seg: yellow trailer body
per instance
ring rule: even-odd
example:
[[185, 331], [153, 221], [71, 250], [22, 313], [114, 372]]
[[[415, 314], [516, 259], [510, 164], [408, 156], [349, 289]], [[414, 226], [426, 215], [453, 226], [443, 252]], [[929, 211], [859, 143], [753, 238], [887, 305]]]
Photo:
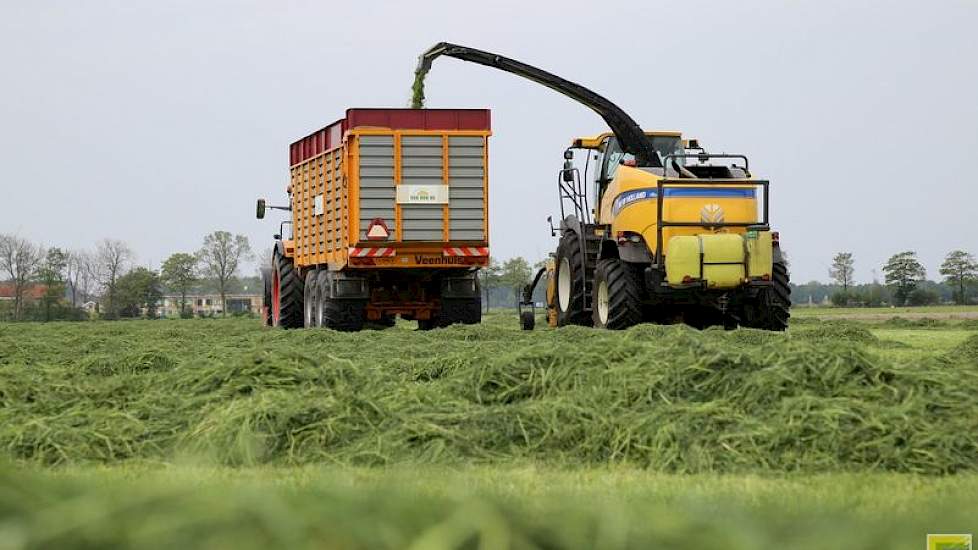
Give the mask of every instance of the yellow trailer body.
[[[490, 111], [483, 109], [348, 109], [343, 118], [295, 142], [290, 147], [288, 206], [271, 206], [290, 211], [291, 236], [284, 229], [278, 234], [267, 276], [268, 324], [287, 327], [324, 327], [342, 330], [358, 330], [371, 323], [390, 327], [397, 316], [418, 321], [421, 329], [460, 323], [473, 324], [481, 321], [481, 297], [477, 271], [489, 262], [488, 189], [488, 139], [491, 134]], [[258, 207], [258, 216], [263, 218], [266, 204], [263, 198]]]
[[[488, 259], [488, 163], [489, 111], [483, 110], [350, 109], [344, 119], [292, 145], [301, 152], [304, 143], [312, 139], [308, 155], [293, 153], [289, 187], [291, 198], [295, 264], [300, 267], [326, 266], [329, 270], [387, 268], [466, 268], [485, 265]], [[333, 143], [326, 137], [342, 135]]]

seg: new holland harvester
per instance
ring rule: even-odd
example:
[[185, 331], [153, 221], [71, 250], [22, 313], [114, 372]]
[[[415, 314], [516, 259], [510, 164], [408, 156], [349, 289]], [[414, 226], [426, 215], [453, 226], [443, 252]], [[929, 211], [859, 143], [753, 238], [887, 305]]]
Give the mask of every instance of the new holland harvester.
[[789, 317], [789, 274], [779, 246], [779, 234], [771, 230], [769, 215], [769, 181], [752, 177], [746, 155], [710, 154], [694, 140], [684, 140], [680, 132], [644, 131], [628, 114], [607, 99], [579, 85], [510, 58], [464, 46], [440, 43], [421, 55], [417, 72], [423, 77], [436, 57], [447, 56], [491, 67], [532, 80], [576, 100], [602, 117], [612, 132], [572, 140], [557, 178], [561, 213], [559, 228], [551, 227], [551, 234], [560, 236], [555, 254], [525, 290], [520, 318], [524, 329], [534, 328], [532, 293], [538, 281], [547, 280], [548, 322], [552, 325], [587, 325], [620, 330], [642, 322], [684, 322], [695, 327], [718, 325], [730, 328], [741, 326], [784, 331]]

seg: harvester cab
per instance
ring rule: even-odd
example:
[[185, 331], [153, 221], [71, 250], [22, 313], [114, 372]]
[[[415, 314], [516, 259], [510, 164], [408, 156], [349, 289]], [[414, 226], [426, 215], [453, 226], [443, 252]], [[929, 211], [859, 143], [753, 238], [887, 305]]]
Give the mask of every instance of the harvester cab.
[[557, 178], [561, 218], [553, 271], [546, 279], [558, 325], [579, 324], [619, 330], [641, 322], [683, 322], [696, 327], [715, 325], [785, 330], [790, 308], [788, 272], [779, 247], [778, 234], [769, 227], [769, 182], [751, 176], [746, 155], [710, 154], [693, 139], [684, 143], [679, 132], [647, 132], [617, 105], [589, 89], [522, 62], [493, 53], [442, 42], [421, 55], [416, 73], [416, 97], [423, 97], [423, 80], [435, 57], [448, 56], [501, 70], [544, 85], [586, 106], [602, 117], [612, 132], [572, 140]]

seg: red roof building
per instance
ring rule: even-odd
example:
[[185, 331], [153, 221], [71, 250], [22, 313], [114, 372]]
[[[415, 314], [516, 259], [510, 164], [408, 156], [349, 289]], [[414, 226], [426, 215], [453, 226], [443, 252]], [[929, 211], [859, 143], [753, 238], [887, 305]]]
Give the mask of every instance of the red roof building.
[[[25, 299], [41, 299], [45, 294], [48, 288], [44, 285], [31, 285], [25, 289], [24, 296]], [[8, 282], [0, 282], [0, 300], [13, 300], [14, 298], [15, 284]]]

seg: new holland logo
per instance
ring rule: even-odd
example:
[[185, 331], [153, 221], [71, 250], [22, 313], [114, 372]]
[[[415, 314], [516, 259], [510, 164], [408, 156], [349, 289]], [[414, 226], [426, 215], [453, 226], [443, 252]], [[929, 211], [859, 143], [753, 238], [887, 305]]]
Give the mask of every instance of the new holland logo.
[[701, 210], [701, 221], [706, 225], [720, 224], [724, 222], [724, 212], [721, 206], [715, 203], [711, 203], [704, 206]]

